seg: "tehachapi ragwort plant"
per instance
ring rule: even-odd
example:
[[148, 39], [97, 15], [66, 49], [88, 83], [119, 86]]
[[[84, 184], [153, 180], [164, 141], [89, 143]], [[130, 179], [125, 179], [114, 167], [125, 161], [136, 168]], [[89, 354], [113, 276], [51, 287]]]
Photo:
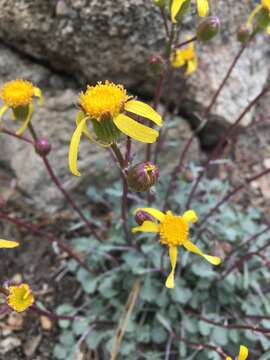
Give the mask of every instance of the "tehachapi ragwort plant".
[[[54, 351], [55, 359], [73, 359], [83, 342], [92, 350], [101, 352], [106, 359], [192, 359], [220, 359], [231, 360], [232, 353], [239, 351], [238, 360], [246, 360], [249, 352], [257, 358], [270, 348], [269, 301], [263, 289], [268, 279], [270, 242], [269, 233], [270, 225], [258, 210], [229, 203], [230, 199], [252, 182], [270, 172], [268, 168], [246, 179], [245, 184], [231, 189], [231, 183], [205, 177], [212, 161], [219, 159], [242, 119], [269, 90], [269, 84], [250, 102], [224, 134], [210, 154], [203, 168], [199, 170], [194, 164], [189, 164], [190, 176], [185, 177], [187, 155], [197, 134], [209, 120], [209, 115], [220, 93], [226, 84], [239, 59], [258, 33], [269, 33], [270, 15], [270, 0], [263, 0], [247, 18], [247, 23], [240, 26], [238, 36], [241, 46], [229, 69], [202, 116], [203, 123], [189, 138], [179, 156], [178, 162], [169, 176], [158, 176], [163, 173], [156, 163], [162, 152], [169, 128], [180, 120], [168, 111], [176, 71], [184, 70], [183, 76], [191, 76], [199, 67], [195, 47], [196, 42], [207, 42], [219, 33], [220, 23], [216, 16], [206, 17], [211, 12], [208, 0], [154, 0], [164, 22], [166, 40], [163, 53], [153, 55], [150, 62], [157, 78], [153, 107], [129, 95], [123, 86], [106, 80], [90, 86], [79, 95], [75, 130], [71, 137], [68, 160], [71, 174], [81, 176], [76, 163], [82, 134], [96, 145], [109, 152], [119, 167], [122, 187], [116, 181], [102, 193], [90, 186], [87, 193], [93, 203], [106, 203], [106, 207], [113, 210], [114, 216], [105, 236], [84, 213], [65, 189], [51, 167], [48, 156], [52, 151], [50, 142], [37, 134], [32, 122], [35, 96], [43, 101], [41, 90], [27, 80], [17, 79], [2, 85], [0, 96], [3, 104], [0, 110], [1, 132], [7, 136], [12, 136], [32, 147], [40, 157], [53, 182], [90, 232], [90, 236], [73, 238], [71, 247], [58, 240], [51, 234], [30, 223], [19, 220], [0, 210], [0, 218], [58, 245], [60, 250], [69, 254], [68, 269], [77, 279], [83, 291], [81, 302], [85, 305], [77, 309], [71, 302], [60, 306], [53, 313], [43, 309], [35, 303], [34, 293], [28, 284], [9, 284], [1, 287], [0, 292], [4, 299], [1, 312], [30, 310], [57, 320], [62, 331]], [[205, 18], [197, 27], [194, 33], [181, 42], [181, 22], [195, 2], [197, 6], [198, 15]], [[132, 155], [132, 140], [146, 144], [146, 157], [136, 163]], [[13, 120], [21, 124], [16, 133], [3, 126], [9, 109]], [[17, 242], [0, 239], [0, 248], [12, 248], [18, 246]], [[165, 98], [165, 110], [162, 117], [157, 110], [163, 94]], [[178, 246], [183, 246], [186, 250], [177, 266]], [[160, 238], [159, 242], [169, 248], [169, 258], [158, 244], [157, 233]], [[198, 254], [210, 263], [201, 262], [187, 252]], [[124, 154], [120, 145], [122, 137], [126, 137], [126, 148]], [[167, 99], [163, 93], [166, 81], [170, 84]], [[32, 139], [23, 135], [28, 129]], [[168, 258], [172, 266], [168, 276]], [[152, 237], [144, 232], [157, 234]], [[154, 185], [157, 191], [151, 193]], [[189, 227], [195, 221], [197, 226]], [[84, 260], [77, 252], [84, 254]], [[132, 233], [142, 233], [135, 237]]]

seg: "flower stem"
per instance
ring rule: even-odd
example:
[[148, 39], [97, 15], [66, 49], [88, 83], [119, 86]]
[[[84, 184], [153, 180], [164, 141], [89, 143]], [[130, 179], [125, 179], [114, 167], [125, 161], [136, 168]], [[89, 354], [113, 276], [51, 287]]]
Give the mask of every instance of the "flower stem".
[[132, 246], [132, 242], [130, 234], [128, 229], [127, 222], [128, 199], [128, 185], [127, 180], [125, 174], [126, 167], [127, 167], [130, 155], [131, 145], [131, 141], [129, 137], [127, 139], [127, 149], [126, 153], [125, 158], [123, 156], [121, 152], [116, 143], [111, 144], [111, 149], [117, 160], [120, 166], [121, 170], [122, 182], [123, 186], [122, 199], [121, 214], [121, 218], [123, 226], [123, 228], [126, 240]]
[[24, 222], [16, 218], [11, 217], [3, 212], [1, 210], [0, 213], [0, 219], [5, 220], [9, 222], [14, 224], [16, 227], [28, 230], [32, 233], [38, 236], [40, 236], [45, 238], [52, 244], [55, 242], [63, 252], [65, 252], [72, 258], [78, 262], [83, 268], [89, 272], [91, 272], [91, 270], [70, 247], [66, 245], [61, 241], [54, 237], [54, 235], [48, 232], [39, 229], [39, 227], [35, 225]]
[[[256, 180], [269, 173], [270, 173], [270, 167], [251, 177], [246, 179], [244, 184], [240, 185], [234, 189], [230, 191], [204, 216], [199, 225], [200, 228], [204, 225], [209, 218], [210, 217], [224, 204], [232, 197], [237, 193], [241, 191], [247, 187], [247, 185]], [[198, 235], [198, 239], [200, 237], [204, 230], [201, 230]]]
[[[181, 172], [185, 162], [187, 154], [191, 146], [197, 135], [205, 126], [208, 122], [207, 118], [211, 111], [219, 96], [221, 92], [228, 80], [232, 72], [243, 53], [247, 46], [253, 38], [253, 36], [249, 42], [241, 47], [239, 51], [236, 55], [220, 85], [216, 91], [214, 95], [204, 113], [203, 118], [206, 119], [191, 135], [180, 154], [179, 161], [177, 165], [172, 172], [171, 177], [167, 191], [165, 197], [164, 204], [164, 208], [166, 208], [168, 203], [169, 197], [174, 189], [174, 185], [176, 181], [178, 174]], [[182, 45], [183, 43], [178, 45]]]
[[25, 137], [26, 136], [19, 135], [5, 128], [1, 127], [0, 130], [0, 132], [4, 133], [8, 135], [16, 138], [20, 140], [22, 140], [30, 144], [34, 145], [33, 141]]
[[[70, 205], [77, 213], [82, 221], [86, 225], [90, 232], [98, 241], [102, 241], [101, 237], [99, 235], [96, 231], [94, 227], [94, 225], [91, 221], [87, 219], [68, 192], [65, 189], [62, 184], [60, 180], [55, 174], [49, 161], [47, 157], [45, 156], [40, 155], [40, 156], [51, 179]], [[39, 138], [38, 137], [34, 129], [32, 124], [30, 122], [29, 127], [29, 129], [32, 136], [35, 141]]]
[[191, 204], [192, 199], [197, 188], [200, 182], [208, 168], [211, 163], [211, 161], [220, 156], [226, 145], [227, 139], [231, 138], [235, 130], [241, 121], [244, 117], [258, 102], [268, 91], [269, 91], [270, 87], [269, 85], [262, 89], [262, 90], [248, 105], [239, 116], [236, 120], [225, 132], [211, 153], [204, 167], [204, 168], [200, 174], [197, 178], [192, 188], [190, 193], [186, 204], [186, 208], [189, 208]]
[[174, 49], [177, 49], [184, 46], [190, 44], [188, 43], [194, 42], [198, 39], [197, 38], [195, 35], [194, 37], [174, 46]]

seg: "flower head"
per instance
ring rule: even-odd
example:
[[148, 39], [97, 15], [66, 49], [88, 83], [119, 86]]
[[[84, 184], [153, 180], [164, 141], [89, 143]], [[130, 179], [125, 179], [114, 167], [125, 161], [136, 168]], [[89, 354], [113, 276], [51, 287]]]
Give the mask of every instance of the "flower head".
[[20, 245], [19, 244], [19, 243], [14, 241], [0, 239], [0, 248], [14, 248]]
[[[191, 0], [172, 0], [171, 7], [171, 18], [173, 23], [177, 22], [177, 16], [184, 6], [188, 6], [190, 1]], [[209, 7], [208, 0], [196, 0], [197, 6], [198, 15], [201, 17], [205, 17], [209, 12]]]
[[[197, 58], [195, 50], [195, 47], [193, 42], [191, 42], [187, 47], [183, 49], [179, 49], [174, 52], [171, 57], [171, 63], [172, 67], [177, 68], [184, 66], [186, 67], [186, 74], [189, 75], [191, 74], [197, 69], [198, 65]], [[190, 39], [190, 37], [187, 38]]]
[[82, 92], [79, 97], [79, 104], [87, 115], [92, 119], [100, 121], [105, 118], [113, 118], [117, 116], [123, 108], [126, 101], [127, 101], [131, 98], [127, 95], [126, 91], [122, 85], [117, 85], [113, 83], [107, 81], [104, 83], [99, 82], [96, 86], [88, 86], [85, 93]]
[[[106, 80], [104, 83], [99, 82], [96, 86], [88, 86], [87, 90], [79, 95], [79, 105], [81, 109], [77, 115], [76, 122], [77, 126], [72, 136], [69, 153], [69, 166], [72, 173], [77, 176], [80, 176], [77, 166], [77, 158], [80, 139], [83, 132], [89, 140], [100, 146], [110, 146], [119, 136], [121, 132], [138, 141], [145, 143], [151, 143], [155, 142], [158, 136], [158, 131], [142, 124], [138, 121], [138, 117], [150, 120], [158, 126], [162, 126], [162, 118], [157, 112], [148, 105], [140, 101], [135, 100], [128, 96], [126, 91], [122, 85], [117, 85]], [[87, 128], [87, 121], [91, 122], [93, 128], [94, 134]], [[136, 121], [133, 117], [136, 116]]]
[[37, 96], [40, 100], [40, 105], [42, 102], [42, 96], [41, 91], [38, 87], [34, 87], [32, 83], [26, 80], [18, 79], [5, 83], [0, 90], [0, 98], [4, 104], [0, 109], [0, 121], [5, 112], [7, 112], [10, 108], [13, 112], [13, 117], [17, 120], [24, 122], [17, 132], [17, 134], [22, 134], [27, 127], [31, 119], [33, 111], [33, 98]]
[[[242, 345], [241, 344], [239, 354], [237, 360], [246, 360], [248, 356], [248, 348]], [[230, 357], [226, 357], [226, 360], [232, 360], [232, 358]]]
[[7, 297], [7, 302], [10, 307], [11, 308], [17, 312], [22, 312], [29, 308], [34, 302], [34, 297], [32, 293], [32, 291], [28, 284], [23, 284], [16, 286], [12, 286], [8, 287], [9, 294]]
[[187, 250], [201, 256], [214, 265], [220, 265], [221, 259], [217, 257], [204, 254], [198, 247], [189, 240], [189, 229], [190, 223], [194, 223], [198, 220], [197, 215], [192, 209], [187, 211], [181, 216], [174, 215], [170, 210], [165, 213], [153, 208], [142, 208], [136, 210], [136, 214], [139, 211], [144, 211], [159, 221], [159, 225], [155, 222], [147, 220], [141, 225], [132, 229], [132, 233], [141, 232], [146, 232], [159, 233], [160, 237], [160, 243], [169, 247], [169, 253], [172, 270], [166, 281], [166, 287], [170, 288], [174, 288], [174, 276], [177, 258], [178, 246], [182, 246]]

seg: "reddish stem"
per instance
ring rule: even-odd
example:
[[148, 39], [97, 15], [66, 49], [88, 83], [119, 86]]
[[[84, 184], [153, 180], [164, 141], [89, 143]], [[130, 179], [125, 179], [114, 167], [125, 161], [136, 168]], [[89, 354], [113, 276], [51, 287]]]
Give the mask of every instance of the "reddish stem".
[[59, 247], [62, 251], [67, 253], [70, 257], [77, 261], [83, 268], [89, 272], [91, 272], [91, 270], [80, 258], [72, 249], [56, 238], [52, 234], [42, 230], [40, 230], [38, 226], [24, 222], [16, 218], [13, 218], [1, 211], [0, 212], [0, 219], [5, 220], [9, 222], [14, 224], [16, 227], [28, 230], [32, 233], [36, 235], [41, 236], [45, 238], [52, 244], [55, 242], [57, 243]]
[[17, 134], [5, 128], [1, 127], [0, 130], [0, 132], [4, 133], [8, 135], [24, 141], [32, 145], [34, 145], [33, 141], [24, 136], [20, 135]]
[[101, 238], [94, 228], [94, 224], [89, 220], [85, 217], [83, 213], [76, 204], [73, 199], [69, 194], [64, 188], [61, 182], [57, 176], [55, 174], [50, 164], [49, 160], [45, 157], [41, 157], [44, 163], [46, 169], [52, 180], [60, 191], [64, 196], [70, 205], [78, 214], [81, 219], [86, 225], [88, 228], [90, 232], [97, 240], [101, 242], [102, 240]]
[[[245, 188], [246, 188], [247, 185], [261, 177], [269, 173], [270, 173], [270, 168], [267, 168], [258, 174], [246, 179], [245, 183], [228, 192], [203, 218], [199, 225], [200, 229], [206, 221], [225, 203], [232, 197], [237, 193]], [[202, 234], [204, 230], [203, 228], [198, 235], [198, 239]]]
[[233, 134], [233, 133], [241, 121], [244, 117], [258, 102], [269, 90], [270, 86], [269, 85], [262, 89], [262, 90], [248, 105], [243, 111], [232, 125], [226, 130], [224, 134], [221, 138], [218, 143], [213, 150], [208, 158], [203, 170], [197, 178], [193, 187], [192, 188], [187, 201], [186, 208], [189, 208], [191, 204], [192, 199], [197, 188], [199, 184], [205, 173], [209, 167], [210, 163], [220, 155], [224, 149], [225, 144], [226, 146], [227, 139], [229, 139]]

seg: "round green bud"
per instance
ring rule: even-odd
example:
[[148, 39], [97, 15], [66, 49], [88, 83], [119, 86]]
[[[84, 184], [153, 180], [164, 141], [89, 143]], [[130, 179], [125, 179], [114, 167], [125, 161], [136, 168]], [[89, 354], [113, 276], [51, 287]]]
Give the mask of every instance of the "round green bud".
[[199, 25], [197, 29], [196, 36], [197, 40], [202, 42], [206, 42], [210, 40], [215, 37], [218, 33], [220, 29], [220, 22], [219, 18], [215, 16], [211, 16], [202, 21]]

